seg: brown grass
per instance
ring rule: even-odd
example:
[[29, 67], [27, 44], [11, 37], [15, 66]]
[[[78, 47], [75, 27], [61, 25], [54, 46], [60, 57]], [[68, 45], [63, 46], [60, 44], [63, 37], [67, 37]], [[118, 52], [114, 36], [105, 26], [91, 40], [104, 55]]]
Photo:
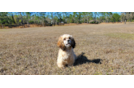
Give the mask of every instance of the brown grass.
[[[44, 75], [119, 75], [124, 74], [122, 75], [134, 74], [134, 35], [134, 25], [132, 24], [110, 24], [104, 25], [98, 24], [100, 25], [80, 25], [49, 27], [30, 28], [14, 29], [0, 29], [0, 74], [3, 75], [3, 74], [10, 75]], [[74, 66], [68, 67], [67, 67], [63, 69], [58, 68], [56, 63], [58, 51], [57, 42], [59, 36], [66, 33], [71, 34], [75, 38], [76, 42], [76, 47], [74, 50], [78, 58]]]

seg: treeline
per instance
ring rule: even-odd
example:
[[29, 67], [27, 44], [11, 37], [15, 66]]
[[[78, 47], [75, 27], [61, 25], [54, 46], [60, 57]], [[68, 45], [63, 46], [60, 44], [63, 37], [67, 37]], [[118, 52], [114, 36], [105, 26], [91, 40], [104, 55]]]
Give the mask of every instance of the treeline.
[[25, 26], [25, 25], [29, 26], [29, 24], [37, 24], [43, 26], [61, 25], [63, 24], [74, 23], [79, 24], [84, 23], [88, 23], [97, 24], [103, 22], [125, 22], [130, 21], [130, 22], [134, 21], [134, 12], [122, 12], [121, 14], [109, 12], [0, 12], [0, 24], [1, 28], [4, 28], [4, 26], [8, 26], [11, 27], [23, 25]]

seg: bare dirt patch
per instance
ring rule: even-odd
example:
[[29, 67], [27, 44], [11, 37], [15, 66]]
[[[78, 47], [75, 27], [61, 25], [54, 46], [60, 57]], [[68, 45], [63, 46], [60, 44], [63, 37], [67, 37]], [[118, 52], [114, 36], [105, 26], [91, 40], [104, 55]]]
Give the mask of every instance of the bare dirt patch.
[[[134, 48], [133, 50], [134, 44], [133, 36], [134, 32], [134, 25], [132, 24], [113, 24], [101, 25], [97, 24], [99, 25], [79, 25], [65, 26], [49, 27], [27, 28], [16, 28], [11, 30], [9, 29], [0, 29], [0, 74], [2, 75], [6, 74], [7, 75], [31, 75], [29, 74], [36, 75], [63, 75], [61, 74], [68, 75], [118, 75], [127, 75], [134, 74]], [[58, 68], [56, 63], [58, 51], [58, 48], [56, 44], [59, 36], [66, 33], [66, 34], [72, 34], [76, 41], [76, 47], [74, 50], [78, 58], [74, 66], [68, 67], [67, 67], [63, 69]]]

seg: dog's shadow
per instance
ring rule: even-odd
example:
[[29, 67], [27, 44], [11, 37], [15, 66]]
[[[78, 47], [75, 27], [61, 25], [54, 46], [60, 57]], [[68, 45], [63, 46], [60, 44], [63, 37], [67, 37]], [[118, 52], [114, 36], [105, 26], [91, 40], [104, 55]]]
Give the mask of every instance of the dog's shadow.
[[86, 56], [83, 55], [86, 54], [82, 52], [80, 55], [78, 55], [76, 60], [74, 64], [74, 66], [86, 63], [90, 63], [101, 64], [102, 63], [102, 59], [96, 58], [98, 59], [88, 60]]

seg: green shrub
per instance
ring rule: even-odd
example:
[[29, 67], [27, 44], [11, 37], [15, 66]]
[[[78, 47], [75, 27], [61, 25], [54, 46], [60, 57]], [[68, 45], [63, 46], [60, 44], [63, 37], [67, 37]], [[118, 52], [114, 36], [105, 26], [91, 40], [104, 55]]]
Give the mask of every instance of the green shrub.
[[93, 20], [89, 21], [90, 24], [98, 24], [100, 22]]
[[7, 23], [3, 24], [6, 26], [9, 26], [9, 24]]
[[34, 24], [34, 21], [29, 21], [29, 24]]

